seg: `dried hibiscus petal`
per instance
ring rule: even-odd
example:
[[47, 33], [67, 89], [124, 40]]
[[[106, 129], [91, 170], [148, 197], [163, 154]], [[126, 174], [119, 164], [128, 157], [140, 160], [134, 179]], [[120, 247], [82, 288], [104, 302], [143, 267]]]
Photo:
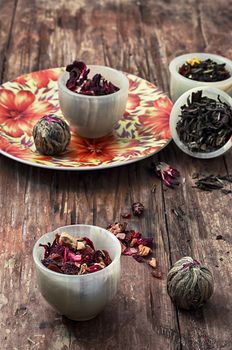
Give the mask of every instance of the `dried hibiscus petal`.
[[106, 95], [111, 94], [116, 92], [120, 89], [110, 82], [104, 79], [101, 74], [95, 74], [92, 79], [88, 78], [88, 75], [90, 71], [87, 67], [85, 63], [80, 61], [75, 61], [66, 67], [66, 71], [69, 72], [69, 78], [67, 81], [66, 85], [68, 89], [75, 92], [79, 94], [94, 96]]
[[154, 164], [155, 173], [156, 173], [158, 177], [162, 178], [162, 179], [164, 183], [167, 187], [173, 188], [178, 185], [179, 185], [179, 183], [177, 179], [180, 175], [179, 171], [173, 168], [169, 165], [163, 162], [161, 162], [157, 164]]
[[140, 263], [144, 262], [144, 258], [140, 255], [136, 254], [131, 256], [136, 260], [136, 261]]
[[49, 269], [60, 273], [72, 275], [91, 273], [99, 270], [104, 268], [109, 265], [112, 261], [110, 257], [108, 252], [104, 250], [99, 250], [95, 251], [93, 243], [89, 238], [85, 237], [80, 238], [74, 237], [66, 233], [62, 233], [61, 235], [56, 235], [55, 239], [52, 244], [40, 245], [45, 249], [44, 258], [42, 261], [43, 265]]

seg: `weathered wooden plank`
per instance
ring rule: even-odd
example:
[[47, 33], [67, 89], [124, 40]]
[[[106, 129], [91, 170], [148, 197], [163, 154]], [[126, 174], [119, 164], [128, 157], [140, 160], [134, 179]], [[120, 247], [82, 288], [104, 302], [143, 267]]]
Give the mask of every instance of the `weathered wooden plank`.
[[[150, 160], [126, 167], [99, 172], [83, 173], [59, 173], [31, 168], [0, 157], [1, 234], [5, 236], [1, 243], [1, 258], [6, 267], [0, 270], [1, 292], [0, 304], [1, 308], [1, 343], [8, 349], [99, 349], [115, 349], [121, 347], [127, 349], [229, 349], [231, 342], [229, 331], [231, 318], [228, 307], [231, 296], [229, 289], [231, 255], [224, 252], [230, 251], [229, 222], [230, 197], [199, 193], [192, 187], [191, 172], [197, 170], [226, 171], [223, 160], [204, 162], [193, 160], [179, 152], [171, 143], [167, 150], [161, 154], [162, 159], [178, 167], [186, 181], [177, 191], [163, 191], [159, 182], [147, 174], [146, 167]], [[231, 3], [220, 0], [214, 2], [206, 1], [141, 1], [136, 3], [131, 0], [113, 1], [40, 1], [18, 0], [11, 36], [6, 37], [0, 44], [7, 56], [3, 77], [5, 81], [22, 73], [43, 68], [65, 65], [72, 59], [78, 57], [89, 63], [107, 64], [158, 82], [164, 90], [168, 91], [168, 75], [167, 64], [172, 57], [187, 51], [204, 50], [225, 51], [225, 55], [231, 57], [231, 49], [226, 40], [231, 35], [230, 24], [230, 13], [226, 9]], [[35, 240], [45, 231], [53, 229], [58, 226], [77, 222], [93, 223], [104, 227], [108, 221], [119, 220], [119, 214], [135, 200], [142, 200], [147, 209], [143, 218], [130, 221], [134, 227], [155, 237], [155, 254], [165, 275], [171, 263], [184, 254], [192, 254], [212, 267], [218, 290], [206, 308], [194, 314], [186, 313], [176, 313], [166, 293], [165, 280], [154, 280], [145, 267], [128, 258], [122, 258], [123, 275], [120, 292], [115, 299], [98, 318], [87, 323], [76, 323], [63, 319], [47, 306], [38, 292], [35, 281], [35, 273], [31, 257], [31, 250]], [[187, 213], [183, 223], [175, 217], [171, 210], [179, 204]], [[218, 241], [214, 238], [219, 233], [226, 237], [226, 241]], [[153, 182], [157, 183], [156, 194], [150, 192]], [[0, 17], [5, 15], [10, 10], [3, 8]], [[213, 43], [216, 34], [217, 44]], [[227, 159], [230, 170], [229, 154]], [[217, 207], [216, 213], [212, 203]]]

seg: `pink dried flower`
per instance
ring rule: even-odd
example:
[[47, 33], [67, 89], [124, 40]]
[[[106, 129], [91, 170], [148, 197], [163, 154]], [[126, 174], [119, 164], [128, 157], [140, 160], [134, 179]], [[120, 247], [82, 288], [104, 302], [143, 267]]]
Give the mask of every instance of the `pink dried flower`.
[[167, 187], [173, 188], [178, 185], [179, 185], [179, 183], [177, 179], [180, 175], [179, 171], [178, 170], [173, 168], [169, 165], [163, 162], [161, 162], [156, 165], [155, 166], [155, 171], [158, 177], [162, 178], [162, 179], [164, 183]]

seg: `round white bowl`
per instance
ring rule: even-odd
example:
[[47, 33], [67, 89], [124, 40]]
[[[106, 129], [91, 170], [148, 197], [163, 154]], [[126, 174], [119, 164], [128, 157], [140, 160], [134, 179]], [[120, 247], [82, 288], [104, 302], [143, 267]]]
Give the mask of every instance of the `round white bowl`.
[[[120, 278], [120, 265], [121, 247], [119, 242], [113, 234], [106, 230], [97, 226], [85, 225], [71, 225], [58, 228], [57, 230], [44, 234], [35, 244], [33, 251], [33, 257], [36, 267], [38, 284], [41, 293], [45, 299], [56, 311], [70, 319], [82, 321], [91, 319], [101, 312], [105, 306], [115, 295], [118, 289]], [[96, 249], [102, 249], [107, 250], [113, 262], [102, 270], [90, 274], [82, 275], [67, 275], [58, 273], [50, 270], [43, 265], [41, 261], [44, 257], [44, 248], [39, 246], [39, 244], [46, 244], [53, 241], [56, 233], [62, 233], [63, 231], [75, 236], [86, 236], [92, 240]]]
[[202, 95], [217, 100], [218, 94], [222, 102], [226, 102], [228, 105], [232, 106], [232, 98], [226, 93], [218, 89], [205, 86], [196, 87], [187, 91], [182, 95], [178, 99], [173, 106], [170, 116], [170, 120], [169, 122], [171, 135], [173, 139], [176, 144], [182, 151], [191, 156], [196, 158], [207, 159], [214, 158], [222, 155], [230, 149], [232, 145], [231, 137], [224, 146], [215, 151], [209, 152], [193, 152], [182, 142], [180, 140], [176, 130], [176, 126], [179, 119], [179, 115], [181, 115], [181, 107], [187, 103], [187, 98], [190, 97], [191, 99], [192, 92], [196, 92], [202, 89], [203, 93]]
[[58, 82], [60, 107], [66, 120], [74, 127], [80, 136], [90, 138], [96, 138], [104, 136], [111, 132], [114, 126], [123, 115], [126, 108], [127, 100], [128, 96], [129, 82], [126, 76], [121, 72], [105, 66], [95, 65], [89, 65], [90, 70], [89, 77], [91, 78], [97, 73], [101, 74], [103, 78], [111, 82], [120, 89], [113, 94], [101, 96], [90, 96], [78, 94], [70, 90], [66, 87], [66, 83], [69, 77], [69, 73], [65, 72], [60, 76]]
[[[174, 102], [186, 91], [195, 87], [202, 86], [208, 86], [222, 90], [226, 92], [232, 96], [232, 61], [228, 59], [218, 55], [206, 53], [189, 53], [177, 57], [171, 61], [169, 66], [170, 76], [170, 89], [171, 97]], [[217, 82], [203, 82], [189, 79], [183, 76], [178, 72], [180, 67], [188, 60], [193, 58], [197, 58], [201, 60], [211, 59], [218, 63], [226, 63], [226, 69], [231, 73], [231, 77], [225, 80]]]

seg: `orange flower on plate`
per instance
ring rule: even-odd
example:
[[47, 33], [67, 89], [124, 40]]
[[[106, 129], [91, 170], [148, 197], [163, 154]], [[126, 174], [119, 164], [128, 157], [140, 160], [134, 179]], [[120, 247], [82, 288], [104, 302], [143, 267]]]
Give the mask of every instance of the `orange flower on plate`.
[[99, 163], [112, 161], [119, 152], [120, 147], [116, 142], [115, 137], [112, 135], [104, 137], [97, 139], [88, 139], [79, 137], [76, 135], [72, 135], [72, 141], [70, 147], [73, 151], [69, 154], [69, 158], [73, 156], [73, 152], [78, 161], [86, 163]]
[[27, 153], [29, 156], [30, 150], [26, 149], [23, 149], [18, 146], [14, 144], [9, 143], [7, 140], [1, 137], [0, 138], [0, 149], [5, 152], [15, 157], [20, 158], [24, 158]]
[[37, 86], [38, 89], [48, 86], [49, 80], [57, 81], [59, 76], [59, 74], [56, 70], [48, 69], [50, 70], [45, 70], [38, 72], [32, 72], [30, 75], [31, 77], [34, 81]]
[[127, 103], [126, 110], [132, 110], [136, 109], [139, 105], [140, 103], [140, 96], [139, 98], [138, 94], [129, 93], [128, 95], [128, 99]]
[[169, 121], [170, 113], [172, 108], [172, 104], [168, 97], [159, 97], [158, 99], [153, 102], [154, 109], [151, 114], [149, 111], [149, 115], [142, 115], [138, 118], [140, 122], [144, 128], [143, 132], [147, 132], [148, 131], [155, 135], [159, 138], [168, 139], [172, 136], [170, 136]]
[[4, 131], [9, 135], [16, 138], [22, 136], [26, 132], [29, 136], [32, 132], [32, 129], [34, 124], [45, 114], [51, 111], [54, 107], [52, 104], [46, 101], [36, 101], [35, 96], [32, 92], [26, 90], [22, 90], [16, 93], [10, 90], [6, 89], [0, 89], [0, 123], [3, 127]]
[[15, 79], [15, 81], [21, 84], [23, 84], [32, 79], [36, 85], [38, 89], [43, 88], [48, 86], [49, 80], [57, 81], [59, 76], [59, 74], [61, 73], [54, 69], [47, 69], [49, 70], [44, 70], [36, 72], [32, 72], [32, 73], [20, 76], [19, 77]]

